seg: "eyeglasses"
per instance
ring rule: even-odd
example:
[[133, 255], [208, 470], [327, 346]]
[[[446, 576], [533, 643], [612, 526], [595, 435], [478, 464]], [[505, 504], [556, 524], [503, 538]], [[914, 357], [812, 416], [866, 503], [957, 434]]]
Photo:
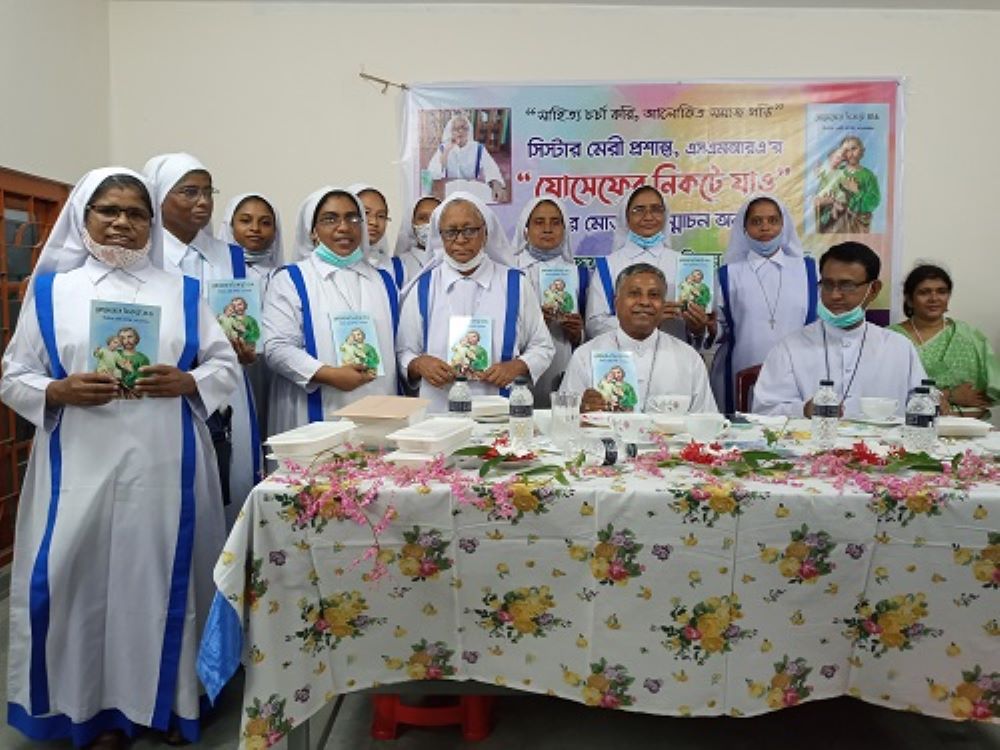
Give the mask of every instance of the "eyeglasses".
[[342, 216], [336, 213], [323, 213], [317, 219], [315, 224], [328, 227], [334, 227], [340, 225], [343, 221], [352, 227], [356, 227], [362, 223], [362, 217], [357, 213], [349, 213]]
[[660, 216], [664, 215], [666, 210], [663, 205], [652, 205], [648, 206], [634, 206], [628, 210], [631, 216], [644, 216], [650, 214], [654, 216]]
[[460, 235], [466, 239], [471, 239], [475, 237], [484, 229], [484, 224], [476, 227], [466, 227], [459, 229], [442, 229], [440, 233], [442, 238], [445, 242], [454, 242]]
[[386, 223], [391, 221], [391, 219], [388, 214], [389, 213], [384, 212], [372, 213], [366, 210], [365, 212], [365, 216], [368, 221], [375, 221], [381, 223]]
[[861, 283], [857, 283], [852, 281], [842, 281], [836, 282], [829, 280], [820, 280], [817, 285], [823, 292], [830, 293], [838, 291], [846, 295], [854, 294], [861, 288], [870, 285], [871, 281]]
[[106, 222], [114, 222], [120, 215], [124, 214], [128, 222], [132, 224], [143, 224], [148, 223], [151, 219], [149, 212], [145, 209], [137, 207], [121, 207], [116, 205], [106, 204], [102, 205], [90, 204], [86, 207], [97, 215], [101, 219]]
[[206, 187], [202, 188], [195, 186], [185, 186], [171, 191], [172, 193], [181, 197], [191, 203], [195, 203], [201, 196], [208, 200], [212, 200], [215, 195], [219, 193], [219, 190], [212, 187]]

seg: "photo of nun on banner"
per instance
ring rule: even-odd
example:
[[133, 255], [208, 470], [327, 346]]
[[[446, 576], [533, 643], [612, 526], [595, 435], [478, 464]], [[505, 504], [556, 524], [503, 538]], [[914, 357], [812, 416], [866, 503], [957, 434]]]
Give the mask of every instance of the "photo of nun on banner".
[[427, 166], [421, 171], [421, 195], [432, 195], [441, 199], [457, 191], [469, 192], [486, 204], [509, 203], [511, 199], [509, 186], [511, 169], [510, 111], [507, 107], [469, 110], [438, 110], [420, 112], [420, 164]]

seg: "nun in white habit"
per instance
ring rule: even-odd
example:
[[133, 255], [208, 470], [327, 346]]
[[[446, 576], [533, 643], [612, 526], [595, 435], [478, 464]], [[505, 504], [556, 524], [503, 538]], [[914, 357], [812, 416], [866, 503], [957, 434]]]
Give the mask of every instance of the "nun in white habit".
[[248, 278], [254, 278], [258, 280], [262, 298], [274, 272], [283, 265], [283, 239], [280, 217], [272, 202], [263, 193], [253, 192], [238, 195], [231, 199], [227, 205], [216, 231], [216, 237], [231, 247], [235, 245], [242, 249]]
[[[399, 307], [398, 289], [388, 272], [367, 262], [368, 238], [363, 205], [353, 192], [326, 186], [310, 194], [299, 209], [295, 246], [296, 255], [306, 258], [279, 271], [272, 280], [264, 309], [264, 355], [273, 376], [269, 406], [269, 435], [316, 421], [322, 421], [329, 412], [367, 395], [393, 395], [397, 393], [395, 336]], [[361, 364], [346, 354], [345, 336], [360, 327], [371, 359]]]
[[482, 327], [484, 334], [478, 337], [482, 350], [488, 350], [489, 366], [469, 379], [473, 395], [504, 392], [517, 375], [529, 375], [534, 382], [549, 368], [555, 350], [533, 288], [512, 265], [507, 241], [496, 215], [473, 195], [459, 191], [451, 195], [434, 212], [431, 219], [431, 243], [436, 260], [406, 289], [397, 344], [400, 371], [414, 388], [419, 386], [419, 396], [431, 400], [430, 412], [446, 412], [448, 390], [455, 377], [456, 331], [474, 323]]
[[565, 208], [559, 199], [547, 196], [533, 198], [524, 208], [514, 230], [515, 260], [516, 267], [523, 271], [541, 305], [542, 312], [555, 348], [552, 363], [534, 384], [535, 405], [541, 408], [550, 408], [551, 392], [556, 391], [575, 348], [584, 341], [583, 320], [582, 316], [589, 277], [586, 268], [575, 264]]
[[[218, 225], [216, 236], [232, 248], [237, 247], [242, 250], [248, 278], [256, 280], [261, 302], [264, 298], [271, 278], [282, 264], [282, 235], [280, 218], [271, 201], [259, 193], [244, 193], [233, 198], [226, 207], [222, 222]], [[267, 429], [268, 393], [270, 385], [270, 373], [262, 356], [258, 356], [255, 361], [245, 366], [252, 390], [257, 414], [258, 432], [263, 435]], [[263, 341], [259, 340], [256, 345], [262, 350]]]
[[483, 144], [473, 140], [472, 125], [468, 116], [463, 113], [457, 113], [450, 118], [443, 130], [440, 145], [430, 160], [427, 168], [432, 180], [451, 180], [456, 179], [486, 183], [491, 188], [494, 202], [501, 200], [505, 183], [498, 165]]
[[[250, 278], [242, 247], [230, 245], [212, 236], [208, 229], [212, 214], [214, 189], [210, 172], [198, 159], [186, 153], [171, 153], [150, 158], [143, 170], [154, 189], [154, 200], [163, 217], [164, 237], [164, 270], [199, 280], [202, 298], [210, 299], [210, 291], [214, 282]], [[251, 382], [244, 372], [244, 386], [209, 419], [219, 458], [219, 470], [223, 485], [227, 522], [231, 526], [250, 491], [263, 478], [261, 440]], [[231, 343], [241, 364], [248, 365], [256, 361], [255, 347], [234, 339]]]
[[435, 256], [429, 246], [430, 228], [430, 219], [434, 210], [441, 202], [437, 197], [425, 196], [417, 199], [411, 212], [403, 217], [396, 240], [394, 255], [403, 265], [403, 277], [398, 286], [403, 289], [424, 270], [429, 267]]
[[618, 206], [612, 252], [607, 256], [597, 258], [587, 297], [586, 331], [588, 340], [600, 334], [616, 330], [614, 295], [614, 283], [623, 269], [638, 263], [647, 263], [661, 269], [668, 284], [664, 320], [660, 327], [663, 331], [683, 340], [687, 339], [687, 326], [705, 317], [694, 304], [690, 310], [682, 311], [680, 303], [675, 302], [677, 262], [680, 254], [671, 248], [667, 226], [669, 211], [662, 194], [652, 186], [646, 185], [637, 188]]
[[[75, 185], [41, 253], [13, 336], [3, 356], [0, 398], [36, 427], [18, 513], [10, 598], [8, 723], [35, 740], [70, 739], [78, 747], [100, 740], [103, 748], [121, 747], [144, 726], [172, 733], [174, 739], [198, 740], [200, 686], [194, 669], [198, 642], [214, 592], [212, 569], [226, 538], [220, 488], [206, 417], [239, 386], [239, 369], [232, 349], [194, 283], [164, 270], [159, 219], [141, 175], [117, 166], [91, 171]], [[95, 367], [94, 349], [119, 322], [99, 313], [100, 307], [128, 319], [126, 304], [143, 305], [144, 319], [158, 316], [158, 347], [148, 324], [134, 323], [140, 349], [154, 365], [141, 370], [133, 389], [144, 397], [122, 399], [118, 381]]]
[[369, 250], [368, 261], [379, 268], [384, 268], [394, 275], [398, 287], [402, 285], [401, 278], [403, 271], [402, 264], [392, 255], [387, 232], [388, 226], [391, 220], [387, 201], [382, 191], [366, 183], [355, 183], [347, 187], [348, 191], [356, 195], [364, 206]]
[[760, 194], [747, 199], [735, 216], [723, 265], [718, 272], [715, 301], [718, 318], [721, 322], [720, 345], [714, 356], [711, 369], [712, 388], [717, 401], [726, 413], [736, 412], [735, 376], [742, 370], [762, 363], [770, 350], [789, 334], [816, 320], [817, 274], [815, 259], [805, 256], [796, 231], [793, 218], [782, 202], [772, 195]]

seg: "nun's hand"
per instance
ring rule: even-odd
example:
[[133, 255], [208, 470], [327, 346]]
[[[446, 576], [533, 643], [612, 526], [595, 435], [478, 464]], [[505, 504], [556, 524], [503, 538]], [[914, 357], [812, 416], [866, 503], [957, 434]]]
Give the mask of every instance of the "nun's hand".
[[529, 370], [526, 364], [520, 359], [516, 359], [505, 362], [496, 363], [485, 370], [479, 379], [483, 382], [489, 383], [501, 388], [507, 387], [518, 375], [529, 375]]
[[238, 338], [230, 340], [237, 355], [240, 364], [247, 365], [252, 364], [256, 361], [257, 357], [255, 346], [246, 342]]
[[414, 358], [409, 364], [407, 369], [410, 380], [421, 379], [426, 380], [430, 385], [440, 388], [452, 382], [455, 376], [454, 370], [449, 364], [434, 356], [425, 354]]
[[197, 392], [197, 384], [193, 376], [189, 373], [170, 365], [147, 365], [138, 369], [141, 377], [137, 379], [134, 390], [137, 395], [158, 398], [167, 398], [192, 395]]
[[48, 384], [45, 393], [47, 406], [51, 407], [74, 406], [93, 406], [106, 404], [115, 399], [119, 394], [119, 385], [117, 380], [110, 375], [99, 373], [75, 373], [59, 380], [55, 380]]
[[330, 386], [342, 391], [351, 391], [374, 380], [376, 376], [376, 372], [360, 364], [349, 364], [337, 367], [324, 365], [313, 377], [314, 381]]
[[582, 341], [584, 325], [583, 317], [576, 313], [565, 314], [558, 322], [573, 346], [578, 346]]

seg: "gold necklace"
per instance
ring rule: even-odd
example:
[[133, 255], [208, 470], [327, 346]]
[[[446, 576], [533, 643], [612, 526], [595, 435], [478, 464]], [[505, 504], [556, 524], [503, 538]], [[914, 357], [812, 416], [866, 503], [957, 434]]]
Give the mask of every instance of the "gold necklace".
[[[920, 346], [924, 346], [926, 342], [925, 342], [912, 318], [909, 321], [911, 329], [919, 342]], [[946, 318], [942, 316], [940, 328], [935, 334], [930, 337], [931, 339], [943, 330], [947, 324]]]

